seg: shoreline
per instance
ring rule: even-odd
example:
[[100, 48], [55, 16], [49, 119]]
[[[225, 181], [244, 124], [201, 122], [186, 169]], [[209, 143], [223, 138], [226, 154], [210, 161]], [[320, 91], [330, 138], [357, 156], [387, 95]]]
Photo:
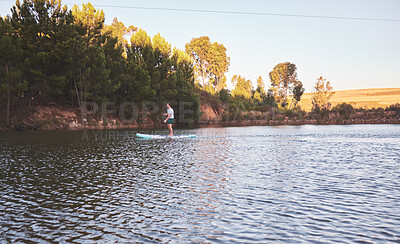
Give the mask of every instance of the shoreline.
[[[225, 127], [248, 126], [290, 126], [313, 125], [345, 125], [368, 124], [400, 124], [400, 118], [390, 119], [383, 119], [368, 119], [364, 120], [360, 119], [351, 119], [335, 121], [331, 120], [285, 120], [281, 121], [277, 120], [253, 120], [231, 121], [218, 121], [208, 122], [204, 121], [188, 125], [176, 124], [175, 129], [192, 128], [221, 128]], [[103, 126], [95, 125], [78, 125], [75, 127], [55, 126], [57, 125], [47, 126], [43, 126], [28, 124], [24, 126], [21, 125], [10, 128], [0, 127], [0, 131], [4, 132], [7, 131], [21, 131], [44, 130], [48, 131], [53, 130], [73, 131], [92, 130], [113, 130], [136, 129], [160, 129], [165, 128], [157, 123], [148, 123], [144, 124], [130, 124], [108, 125]]]
[[[400, 111], [387, 111], [383, 110], [375, 111], [355, 111], [346, 114], [342, 114], [337, 111], [330, 111], [325, 115], [306, 113], [298, 113], [291, 115], [282, 113], [268, 112], [260, 112], [254, 111], [229, 113], [223, 109], [219, 111], [213, 110], [211, 106], [206, 104], [201, 107], [201, 114], [199, 122], [185, 123], [175, 123], [173, 128], [195, 128], [218, 127], [243, 126], [270, 126], [291, 125], [295, 126], [304, 125], [340, 125], [363, 124], [400, 124]], [[91, 116], [87, 119], [81, 120], [79, 108], [54, 106], [39, 106], [35, 107], [23, 114], [17, 114], [12, 118], [10, 128], [0, 124], [0, 131], [16, 131], [39, 130], [105, 130], [128, 129], [161, 129], [165, 126], [161, 121], [157, 121], [152, 114], [141, 114], [140, 121], [125, 122], [115, 115], [105, 117]]]

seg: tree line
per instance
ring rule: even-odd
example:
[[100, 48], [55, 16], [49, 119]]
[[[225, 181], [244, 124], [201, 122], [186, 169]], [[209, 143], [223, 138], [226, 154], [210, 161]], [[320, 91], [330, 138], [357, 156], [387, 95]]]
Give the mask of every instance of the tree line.
[[174, 48], [159, 33], [151, 38], [144, 30], [131, 26], [126, 26], [115, 18], [111, 25], [105, 25], [104, 12], [95, 8], [89, 3], [74, 7], [70, 10], [58, 0], [24, 0], [21, 4], [18, 0], [11, 10], [11, 15], [0, 17], [0, 101], [6, 109], [6, 124], [10, 126], [10, 113], [21, 113], [33, 105], [55, 103], [79, 106], [82, 120], [86, 120], [88, 115], [87, 102], [100, 104], [108, 101], [111, 107], [126, 102], [138, 104], [149, 103], [160, 106], [167, 101], [176, 106], [183, 101], [187, 103], [186, 109], [194, 112], [185, 117], [189, 122], [198, 120], [199, 101], [194, 82], [194, 67], [189, 55], [181, 50]]
[[[1, 113], [6, 114], [6, 126], [10, 125], [10, 117], [23, 113], [33, 105], [66, 104], [80, 108], [82, 122], [87, 120], [93, 110], [88, 109], [88, 104], [107, 104], [98, 109], [107, 111], [122, 104], [126, 115], [134, 117], [135, 110], [146, 113], [148, 103], [159, 108], [168, 100], [174, 108], [185, 103], [185, 110], [191, 112], [185, 116], [185, 121], [190, 123], [198, 121], [201, 114], [200, 103], [225, 104], [229, 113], [237, 113], [241, 111], [278, 111], [290, 114], [294, 112], [305, 113], [298, 105], [304, 92], [303, 83], [297, 78], [297, 66], [289, 62], [278, 63], [269, 74], [270, 87], [266, 88], [264, 79], [260, 75], [255, 83], [238, 74], [233, 76], [231, 80], [234, 89], [228, 91], [226, 74], [229, 69], [230, 62], [225, 45], [210, 40], [207, 36], [193, 38], [185, 46], [185, 50], [174, 49], [159, 33], [152, 38], [143, 30], [131, 25], [127, 27], [115, 17], [110, 25], [105, 25], [104, 12], [87, 3], [68, 10], [66, 5], [62, 5], [60, 0], [18, 0], [11, 10], [11, 15], [0, 17], [0, 93]], [[331, 109], [330, 99], [334, 93], [330, 82], [321, 77], [315, 82], [312, 113], [325, 113]], [[156, 120], [162, 120], [153, 114]]]

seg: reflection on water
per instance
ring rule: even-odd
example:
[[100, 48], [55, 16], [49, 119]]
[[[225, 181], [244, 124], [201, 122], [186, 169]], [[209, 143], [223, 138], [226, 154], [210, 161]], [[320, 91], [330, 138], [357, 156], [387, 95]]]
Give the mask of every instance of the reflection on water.
[[0, 142], [0, 240], [7, 242], [146, 242], [258, 242], [262, 243], [275, 241], [288, 242], [400, 242], [400, 185], [400, 125], [353, 125], [347, 126], [252, 127], [211, 128], [186, 131], [182, 130], [176, 133], [197, 133], [197, 139], [147, 140], [137, 140], [134, 136], [136, 131], [127, 130], [115, 131], [38, 131], [19, 133], [1, 133]]

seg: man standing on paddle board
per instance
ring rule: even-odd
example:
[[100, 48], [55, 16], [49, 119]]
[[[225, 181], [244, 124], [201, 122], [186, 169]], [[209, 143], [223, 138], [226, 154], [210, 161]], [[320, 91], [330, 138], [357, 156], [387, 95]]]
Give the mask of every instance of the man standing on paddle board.
[[173, 136], [173, 130], [172, 125], [174, 121], [174, 111], [171, 107], [169, 103], [166, 104], [167, 108], [167, 113], [163, 115], [165, 115], [168, 117], [164, 120], [165, 121], [163, 122], [167, 124], [168, 131], [169, 129], [169, 135], [167, 136]]

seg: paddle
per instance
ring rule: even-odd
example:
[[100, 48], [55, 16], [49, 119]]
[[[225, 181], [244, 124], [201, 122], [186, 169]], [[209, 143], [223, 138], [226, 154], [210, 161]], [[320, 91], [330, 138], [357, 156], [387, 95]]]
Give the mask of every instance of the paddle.
[[169, 134], [169, 132], [167, 128], [167, 124], [168, 123], [164, 122], [163, 116], [165, 115], [162, 115], [162, 122], [164, 125], [164, 129], [165, 127], [166, 134]]

